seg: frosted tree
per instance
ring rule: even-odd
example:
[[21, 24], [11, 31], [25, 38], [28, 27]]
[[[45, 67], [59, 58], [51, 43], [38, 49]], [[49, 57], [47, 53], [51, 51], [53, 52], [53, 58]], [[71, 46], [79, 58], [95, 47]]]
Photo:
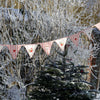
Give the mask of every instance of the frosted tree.
[[[63, 1], [57, 0], [53, 0], [55, 1], [49, 0], [34, 0], [34, 2], [31, 0], [0, 0], [0, 44], [11, 44], [15, 45], [20, 44], [29, 44], [33, 43], [49, 41], [60, 38], [70, 35], [71, 35], [81, 30], [81, 29], [85, 29], [86, 27], [98, 22], [99, 18], [99, 8], [98, 3], [99, 5], [99, 0], [96, 0], [96, 2], [91, 3], [91, 0], [62, 0]], [[40, 60], [40, 64], [43, 64], [44, 61], [46, 56], [43, 52], [43, 50], [39, 48], [36, 54], [36, 56], [31, 59], [30, 60], [29, 56], [25, 50], [26, 49], [22, 47], [16, 60], [13, 60], [7, 48], [3, 48], [3, 49], [0, 54], [0, 82], [0, 90], [2, 91], [1, 98], [5, 100], [9, 98], [16, 100], [20, 100], [21, 98], [19, 95], [22, 93], [24, 97], [22, 98], [25, 98], [25, 94], [27, 90], [28, 84], [32, 84], [30, 83], [35, 80], [32, 79], [35, 78], [36, 72], [36, 70], [41, 70], [41, 68], [37, 68], [35, 64], [38, 60], [39, 59]], [[91, 11], [87, 8], [91, 6]], [[52, 55], [56, 56], [55, 51]], [[34, 74], [30, 74], [33, 72], [34, 70]], [[31, 73], [29, 73], [30, 71], [31, 69]], [[27, 72], [26, 74], [23, 72]]]

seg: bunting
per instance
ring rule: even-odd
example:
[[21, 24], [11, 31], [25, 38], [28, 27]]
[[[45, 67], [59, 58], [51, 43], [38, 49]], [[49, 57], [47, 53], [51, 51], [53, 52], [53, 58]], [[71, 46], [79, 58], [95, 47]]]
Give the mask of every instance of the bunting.
[[3, 48], [3, 45], [0, 45], [0, 53]]
[[[77, 46], [78, 46], [79, 41], [79, 37], [81, 33], [89, 33], [86, 35], [90, 38], [91, 38], [90, 35], [92, 28], [88, 28], [90, 29], [85, 29], [85, 30], [73, 35], [71, 35], [71, 36], [59, 39], [47, 42], [43, 43], [32, 44], [27, 45], [29, 44], [26, 45], [0, 45], [0, 53], [1, 51], [2, 50], [4, 46], [8, 47], [9, 50], [14, 60], [15, 59], [16, 59], [18, 53], [21, 47], [22, 46], [24, 46], [26, 49], [31, 59], [32, 55], [33, 56], [36, 49], [38, 45], [39, 44], [40, 44], [40, 45], [46, 53], [48, 56], [50, 53], [50, 52], [53, 42], [56, 42], [63, 52], [64, 50], [64, 49], [67, 39], [70, 38], [73, 43]], [[100, 23], [97, 24], [92, 27], [97, 27], [100, 31]]]
[[75, 34], [70, 36], [69, 37], [73, 43], [77, 46], [78, 46], [79, 39], [80, 33]]
[[51, 46], [52, 48], [53, 41], [49, 41], [51, 42], [40, 43], [40, 45], [46, 53], [48, 56], [50, 54]]
[[31, 59], [32, 57], [33, 56], [38, 45], [36, 44], [31, 44], [29, 45], [24, 45], [24, 46], [26, 49]]
[[6, 45], [4, 46], [8, 47], [9, 50], [14, 60], [15, 59], [16, 59], [18, 53], [22, 45]]
[[61, 49], [63, 52], [64, 50], [64, 48], [66, 43], [67, 37], [65, 38], [63, 38], [55, 40], [55, 41]]
[[99, 29], [100, 31], [100, 23], [96, 24], [92, 27], [95, 27]]

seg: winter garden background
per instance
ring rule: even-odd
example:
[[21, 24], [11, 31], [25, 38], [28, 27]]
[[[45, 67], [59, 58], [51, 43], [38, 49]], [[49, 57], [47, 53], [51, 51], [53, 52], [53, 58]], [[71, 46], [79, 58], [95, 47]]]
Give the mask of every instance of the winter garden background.
[[[74, 66], [79, 65], [89, 66], [89, 58], [91, 53], [92, 47], [91, 41], [88, 39], [91, 38], [92, 28], [89, 28], [100, 21], [100, 11], [99, 13], [100, 5], [100, 1], [98, 0], [44, 0], [0, 0], [0, 44], [11, 44], [15, 45], [20, 44], [31, 44], [49, 41], [69, 36], [83, 30], [82, 35], [81, 33], [79, 41], [79, 45], [78, 47], [76, 46], [68, 39], [66, 43], [70, 45], [68, 49], [67, 58], [72, 60], [71, 61], [76, 65]], [[24, 47], [22, 47], [18, 54], [17, 58], [14, 60], [6, 47], [1, 50], [0, 55], [0, 100], [36, 100], [36, 99], [30, 99], [29, 93], [33, 91], [31, 90], [35, 90], [33, 85], [39, 74], [46, 64], [49, 64], [49, 60], [47, 60], [48, 56], [46, 54], [40, 46], [38, 46], [33, 57], [30, 59], [29, 55]], [[50, 54], [49, 59], [52, 59], [55, 63], [55, 60], [61, 60], [62, 58], [57, 52], [62, 52], [61, 50], [56, 43], [53, 43]], [[55, 99], [55, 98], [52, 100], [65, 100], [63, 99]], [[94, 78], [94, 86], [96, 80]], [[86, 74], [85, 78], [89, 77]], [[38, 99], [37, 100], [41, 100], [42, 99]], [[49, 99], [47, 100], [51, 100], [53, 99]]]

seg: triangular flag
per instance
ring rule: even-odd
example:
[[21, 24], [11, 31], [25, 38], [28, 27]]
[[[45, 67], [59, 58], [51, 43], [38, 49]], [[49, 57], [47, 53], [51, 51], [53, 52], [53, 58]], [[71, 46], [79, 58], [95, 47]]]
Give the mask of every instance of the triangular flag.
[[75, 34], [70, 36], [69, 37], [73, 43], [77, 46], [78, 46], [79, 39], [80, 33]]
[[15, 59], [16, 59], [18, 53], [22, 45], [4, 45], [7, 46], [14, 60]]
[[56, 43], [58, 44], [62, 51], [64, 51], [64, 48], [66, 43], [67, 37], [65, 38], [63, 38], [55, 40]]
[[51, 42], [40, 43], [40, 45], [46, 53], [48, 56], [50, 53], [50, 52], [53, 41], [49, 41]]
[[97, 23], [97, 24], [92, 27], [94, 27], [98, 28], [100, 31], [100, 23]]
[[30, 58], [32, 58], [33, 54], [34, 54], [37, 47], [37, 44], [32, 44], [28, 45], [24, 45], [24, 46], [29, 54]]
[[0, 53], [3, 48], [3, 45], [0, 45]]

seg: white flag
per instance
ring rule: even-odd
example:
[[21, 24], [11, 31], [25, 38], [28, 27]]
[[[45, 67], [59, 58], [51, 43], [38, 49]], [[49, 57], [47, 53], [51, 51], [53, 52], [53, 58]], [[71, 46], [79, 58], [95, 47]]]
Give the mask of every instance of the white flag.
[[36, 44], [31, 44], [29, 45], [24, 45], [24, 46], [26, 49], [31, 59], [32, 57], [33, 56], [38, 45]]
[[62, 51], [64, 51], [64, 48], [66, 43], [67, 37], [65, 38], [63, 38], [55, 40], [56, 43], [58, 44]]

